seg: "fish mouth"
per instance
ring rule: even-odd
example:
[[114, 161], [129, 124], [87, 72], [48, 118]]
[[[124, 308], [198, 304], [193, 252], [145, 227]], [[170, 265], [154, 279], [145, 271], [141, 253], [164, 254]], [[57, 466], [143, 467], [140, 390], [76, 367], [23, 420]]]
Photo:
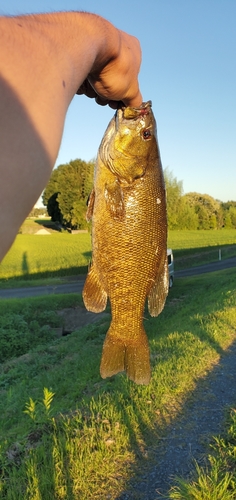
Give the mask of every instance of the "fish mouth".
[[152, 107], [152, 101], [150, 100], [146, 102], [143, 102], [140, 107], [124, 107], [122, 108], [123, 118], [126, 119], [134, 119], [134, 120], [146, 115], [148, 115], [151, 107]]
[[152, 105], [152, 101], [150, 100], [142, 103], [140, 107], [121, 107], [116, 111], [115, 116], [116, 130], [118, 131], [120, 123], [133, 120], [134, 121], [139, 120], [143, 118], [143, 119], [150, 114]]
[[[128, 184], [132, 183], [134, 179], [137, 179], [143, 176], [145, 169], [140, 167], [134, 176], [132, 164], [138, 162], [141, 167], [143, 159], [141, 154], [139, 159], [139, 150], [129, 147], [127, 150], [127, 144], [126, 137], [129, 135], [134, 135], [138, 141], [140, 137], [147, 142], [150, 139], [142, 136], [142, 131], [150, 132], [150, 137], [152, 137], [153, 122], [153, 116], [151, 108], [152, 104], [151, 101], [143, 102], [140, 107], [120, 107], [116, 112], [107, 129], [99, 149], [99, 156], [113, 174], [118, 175], [127, 180]], [[128, 176], [128, 171], [132, 171], [132, 175]], [[119, 148], [116, 143], [116, 138], [118, 138]], [[129, 162], [131, 166], [127, 166]], [[118, 161], [118, 166], [116, 165]]]

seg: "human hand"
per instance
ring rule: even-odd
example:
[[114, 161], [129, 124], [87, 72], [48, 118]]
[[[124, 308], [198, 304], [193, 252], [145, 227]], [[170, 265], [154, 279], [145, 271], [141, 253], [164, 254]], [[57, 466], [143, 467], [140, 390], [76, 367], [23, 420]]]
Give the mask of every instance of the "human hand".
[[90, 98], [95, 98], [97, 103], [104, 106], [108, 104], [111, 108], [116, 109], [122, 105], [134, 107], [139, 107], [142, 102], [142, 96], [139, 89], [138, 76], [141, 60], [141, 51], [139, 41], [134, 37], [120, 30], [116, 30], [118, 34], [119, 42], [118, 51], [116, 47], [115, 54], [107, 60], [97, 61], [86, 79], [76, 93], [80, 95], [83, 94]]

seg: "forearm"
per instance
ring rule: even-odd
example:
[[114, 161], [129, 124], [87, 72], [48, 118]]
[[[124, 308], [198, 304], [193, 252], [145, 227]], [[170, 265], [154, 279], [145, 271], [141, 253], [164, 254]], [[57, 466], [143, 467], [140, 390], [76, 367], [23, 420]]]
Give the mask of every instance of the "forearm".
[[[104, 19], [92, 14], [71, 12], [5, 18], [0, 18], [1, 43], [0, 48], [0, 221], [0, 261], [12, 243], [19, 227], [40, 195], [48, 180], [58, 154], [67, 109], [74, 95], [87, 77], [98, 93], [103, 98], [137, 105], [141, 104], [141, 97], [136, 80], [139, 60], [135, 59], [133, 65], [130, 57], [136, 50], [135, 39], [121, 32]], [[125, 87], [126, 77], [134, 65], [134, 70]], [[134, 47], [133, 52], [129, 47], [130, 42]]]
[[113, 58], [119, 44], [119, 32], [109, 23], [100, 17], [85, 13], [59, 13], [33, 16], [25, 16], [13, 18], [0, 18], [1, 38], [0, 54], [1, 66], [1, 75], [6, 84], [11, 88], [15, 95], [24, 108], [40, 136], [53, 163], [56, 159], [61, 138], [65, 115], [72, 98], [91, 70], [106, 63], [108, 57]]

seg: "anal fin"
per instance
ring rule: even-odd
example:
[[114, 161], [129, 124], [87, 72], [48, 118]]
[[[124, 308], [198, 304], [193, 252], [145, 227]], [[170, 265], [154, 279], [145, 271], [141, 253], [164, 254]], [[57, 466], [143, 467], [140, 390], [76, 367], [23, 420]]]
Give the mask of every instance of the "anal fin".
[[82, 294], [84, 303], [87, 310], [93, 312], [98, 313], [104, 311], [106, 307], [107, 301], [107, 294], [104, 290], [101, 284], [98, 276], [95, 270], [93, 265], [92, 265], [87, 275]]

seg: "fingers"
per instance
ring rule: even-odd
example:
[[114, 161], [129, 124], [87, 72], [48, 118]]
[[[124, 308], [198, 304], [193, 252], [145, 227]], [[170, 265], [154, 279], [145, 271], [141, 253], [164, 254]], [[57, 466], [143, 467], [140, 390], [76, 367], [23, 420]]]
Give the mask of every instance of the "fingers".
[[119, 30], [119, 49], [116, 56], [106, 64], [90, 73], [76, 93], [80, 95], [83, 94], [90, 98], [95, 98], [96, 103], [102, 106], [109, 105], [112, 109], [116, 109], [121, 106], [139, 107], [143, 101], [138, 82], [138, 76], [141, 60], [141, 51], [139, 42], [136, 38], [125, 33]]
[[132, 99], [128, 98], [124, 98], [123, 101], [125, 105], [125, 106], [134, 107], [140, 107], [143, 101], [142, 95], [139, 89], [138, 90], [137, 95], [133, 98]]
[[84, 95], [83, 94], [90, 98], [96, 98], [97, 96], [97, 94], [89, 82], [88, 79], [86, 79], [77, 91], [76, 94], [80, 95]]
[[142, 104], [142, 96], [138, 88], [137, 96], [136, 97], [131, 99], [127, 97], [122, 100], [116, 100], [108, 99], [104, 98], [97, 94], [97, 93], [87, 79], [81, 86], [76, 93], [78, 95], [85, 95], [89, 98], [94, 98], [96, 103], [101, 106], [106, 106], [107, 104], [110, 108], [115, 109], [117, 109], [123, 106], [138, 107]]

